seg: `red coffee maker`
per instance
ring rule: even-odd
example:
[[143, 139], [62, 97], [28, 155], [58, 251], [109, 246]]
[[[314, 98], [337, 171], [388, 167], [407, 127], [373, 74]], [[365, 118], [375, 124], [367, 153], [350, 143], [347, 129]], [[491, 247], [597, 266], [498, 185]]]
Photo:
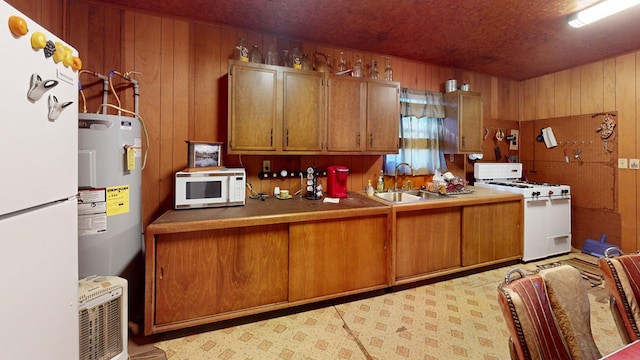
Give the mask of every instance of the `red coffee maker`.
[[349, 169], [345, 166], [337, 165], [333, 165], [328, 167], [328, 179], [327, 188], [328, 196], [334, 198], [347, 198], [347, 181], [349, 173]]

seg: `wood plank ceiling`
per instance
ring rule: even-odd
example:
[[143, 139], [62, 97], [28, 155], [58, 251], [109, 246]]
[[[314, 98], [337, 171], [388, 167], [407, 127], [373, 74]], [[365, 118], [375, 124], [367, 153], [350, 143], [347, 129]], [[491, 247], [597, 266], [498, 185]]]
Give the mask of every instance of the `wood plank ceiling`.
[[355, 49], [474, 71], [515, 80], [523, 80], [623, 54], [640, 48], [640, 6], [580, 29], [573, 29], [567, 25], [565, 16], [589, 6], [599, 0], [466, 0], [462, 1], [442, 0], [405, 0], [389, 2], [366, 0], [334, 1], [306, 0], [100, 0], [98, 2], [127, 7], [161, 15], [181, 17], [254, 30], [278, 36]]

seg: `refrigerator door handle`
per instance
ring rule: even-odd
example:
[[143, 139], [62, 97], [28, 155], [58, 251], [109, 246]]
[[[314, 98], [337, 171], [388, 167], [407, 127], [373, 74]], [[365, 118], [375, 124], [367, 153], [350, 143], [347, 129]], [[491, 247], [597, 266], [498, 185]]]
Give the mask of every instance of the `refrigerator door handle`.
[[57, 80], [43, 80], [37, 73], [33, 73], [30, 80], [30, 87], [28, 92], [27, 97], [34, 102], [39, 100], [45, 92], [59, 84]]
[[48, 117], [50, 121], [55, 121], [59, 116], [62, 111], [67, 107], [73, 103], [72, 101], [61, 103], [59, 103], [57, 97], [53, 95], [49, 95], [49, 110]]

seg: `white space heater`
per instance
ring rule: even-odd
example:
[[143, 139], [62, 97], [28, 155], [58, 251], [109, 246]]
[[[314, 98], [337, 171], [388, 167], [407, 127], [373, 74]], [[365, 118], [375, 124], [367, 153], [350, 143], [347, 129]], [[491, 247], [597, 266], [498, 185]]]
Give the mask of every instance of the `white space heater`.
[[127, 343], [128, 339], [127, 324], [127, 313], [128, 309], [127, 300], [128, 296], [127, 287], [127, 280], [119, 277], [111, 276], [96, 276], [79, 280], [79, 348], [80, 360], [124, 360], [128, 359]]

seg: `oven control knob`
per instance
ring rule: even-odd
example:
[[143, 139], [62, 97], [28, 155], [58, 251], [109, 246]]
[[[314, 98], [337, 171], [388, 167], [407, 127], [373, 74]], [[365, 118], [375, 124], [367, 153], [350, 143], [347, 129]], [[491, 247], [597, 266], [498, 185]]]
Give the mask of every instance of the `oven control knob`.
[[549, 190], [548, 193], [549, 196], [553, 195], [555, 193], [551, 190]]

